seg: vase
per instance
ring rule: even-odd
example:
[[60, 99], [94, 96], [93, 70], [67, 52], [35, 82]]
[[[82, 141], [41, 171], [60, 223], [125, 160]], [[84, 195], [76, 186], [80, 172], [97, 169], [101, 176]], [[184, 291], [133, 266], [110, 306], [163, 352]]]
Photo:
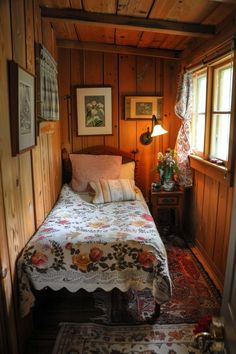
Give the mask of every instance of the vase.
[[175, 187], [175, 181], [171, 179], [165, 179], [163, 185], [163, 189], [166, 191], [173, 191]]

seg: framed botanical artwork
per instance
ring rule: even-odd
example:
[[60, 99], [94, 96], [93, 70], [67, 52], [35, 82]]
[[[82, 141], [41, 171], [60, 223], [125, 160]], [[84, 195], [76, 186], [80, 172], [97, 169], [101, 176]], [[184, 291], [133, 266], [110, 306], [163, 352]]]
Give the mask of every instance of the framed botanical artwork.
[[76, 89], [77, 111], [77, 130], [78, 135], [105, 135], [112, 134], [112, 104], [111, 87], [85, 87]]
[[11, 135], [11, 139], [12, 155], [14, 156], [31, 148], [36, 145], [35, 116], [35, 77], [31, 74], [22, 68], [16, 63], [13, 61], [9, 61], [9, 76], [10, 80], [9, 84], [10, 98], [10, 113]]
[[162, 110], [162, 97], [154, 96], [125, 96], [125, 119], [151, 119], [154, 114], [158, 119], [161, 118]]

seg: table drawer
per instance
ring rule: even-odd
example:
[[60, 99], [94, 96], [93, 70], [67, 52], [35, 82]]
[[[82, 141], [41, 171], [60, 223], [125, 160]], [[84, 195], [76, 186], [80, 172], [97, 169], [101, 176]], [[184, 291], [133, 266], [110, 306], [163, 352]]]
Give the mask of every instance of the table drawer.
[[179, 197], [177, 196], [167, 196], [163, 197], [158, 197], [157, 200], [157, 205], [178, 205], [179, 203]]

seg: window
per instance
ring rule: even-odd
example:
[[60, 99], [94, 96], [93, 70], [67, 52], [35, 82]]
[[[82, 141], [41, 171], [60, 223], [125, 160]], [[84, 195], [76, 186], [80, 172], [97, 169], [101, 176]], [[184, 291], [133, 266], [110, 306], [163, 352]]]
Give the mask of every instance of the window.
[[231, 102], [232, 92], [232, 66], [230, 62], [225, 65], [218, 67], [214, 69], [213, 99], [212, 122], [211, 138], [210, 157], [218, 159], [225, 161], [229, 160], [228, 159], [229, 136], [230, 128]]
[[193, 153], [215, 163], [228, 167], [230, 133], [231, 111], [232, 83], [233, 69], [232, 58], [227, 58], [207, 66], [207, 68], [197, 71], [193, 73], [193, 109], [191, 129], [191, 144]]
[[206, 70], [203, 72], [195, 73], [193, 76], [193, 108], [192, 121], [191, 138], [191, 142], [192, 150], [196, 153], [202, 156], [203, 155], [204, 147], [205, 122], [206, 106], [206, 92], [207, 74]]

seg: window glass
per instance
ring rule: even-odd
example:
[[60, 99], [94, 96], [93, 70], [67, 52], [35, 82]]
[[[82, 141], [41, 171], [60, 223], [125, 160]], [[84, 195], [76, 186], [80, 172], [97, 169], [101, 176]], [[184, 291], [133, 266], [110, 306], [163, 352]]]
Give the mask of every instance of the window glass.
[[231, 106], [232, 88], [232, 67], [231, 63], [227, 63], [218, 67], [214, 69], [214, 74], [213, 81], [214, 79], [213, 92], [213, 107], [211, 127], [211, 136], [210, 157], [216, 158], [224, 161], [228, 160], [229, 141], [230, 121]]
[[232, 79], [232, 68], [230, 64], [228, 64], [228, 65], [222, 68], [215, 69], [214, 72], [214, 82], [215, 82], [213, 95], [214, 99], [213, 110], [216, 111], [230, 111], [231, 109], [231, 101]]
[[211, 143], [211, 157], [212, 157], [225, 161], [227, 161], [228, 157], [229, 139], [230, 123], [230, 114], [213, 114], [212, 119]]
[[191, 144], [192, 150], [196, 153], [202, 153], [204, 149], [204, 144], [205, 124], [205, 120], [206, 98], [206, 93], [207, 73], [206, 72], [196, 73], [193, 76], [193, 110], [191, 130]]

